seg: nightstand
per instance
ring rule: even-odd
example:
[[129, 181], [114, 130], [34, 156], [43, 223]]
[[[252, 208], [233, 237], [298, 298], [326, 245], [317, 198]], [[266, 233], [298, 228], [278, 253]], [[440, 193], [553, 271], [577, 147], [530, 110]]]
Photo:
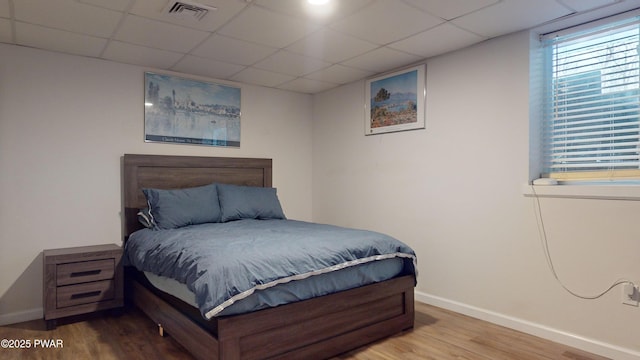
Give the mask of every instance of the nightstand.
[[123, 270], [121, 262], [122, 254], [122, 248], [114, 244], [100, 245], [47, 250], [43, 250], [43, 298], [44, 318], [47, 324], [47, 329], [54, 329], [56, 325], [56, 319], [69, 316], [89, 313], [102, 310], [119, 308], [123, 307]]

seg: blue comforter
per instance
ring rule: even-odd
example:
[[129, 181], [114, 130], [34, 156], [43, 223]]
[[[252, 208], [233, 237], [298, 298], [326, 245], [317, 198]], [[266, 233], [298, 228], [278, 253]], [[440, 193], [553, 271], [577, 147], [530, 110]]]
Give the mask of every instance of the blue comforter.
[[416, 257], [414, 251], [403, 243], [389, 236], [371, 231], [351, 229], [328, 225], [289, 220], [240, 220], [230, 222], [195, 225], [171, 230], [141, 230], [132, 234], [126, 244], [125, 263], [138, 269], [174, 279], [185, 284], [196, 295], [196, 301], [203, 316], [209, 319], [237, 301], [247, 297], [257, 290], [266, 289], [276, 285], [338, 270], [365, 263], [392, 258], [406, 258], [405, 272], [415, 274]]

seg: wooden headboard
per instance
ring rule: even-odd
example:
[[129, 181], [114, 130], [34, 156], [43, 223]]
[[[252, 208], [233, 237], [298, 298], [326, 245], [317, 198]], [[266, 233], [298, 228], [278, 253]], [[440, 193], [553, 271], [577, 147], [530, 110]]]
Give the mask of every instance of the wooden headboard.
[[123, 213], [125, 238], [133, 232], [142, 227], [137, 219], [138, 210], [147, 206], [146, 200], [142, 192], [143, 188], [174, 189], [206, 185], [216, 182], [221, 183], [250, 186], [272, 187], [272, 159], [246, 158], [200, 157], [182, 156], [147, 155], [125, 154], [123, 158]]

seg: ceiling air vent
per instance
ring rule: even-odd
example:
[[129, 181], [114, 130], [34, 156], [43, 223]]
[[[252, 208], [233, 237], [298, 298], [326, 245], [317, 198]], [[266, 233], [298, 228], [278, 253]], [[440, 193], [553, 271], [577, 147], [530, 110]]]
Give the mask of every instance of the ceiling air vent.
[[207, 15], [209, 11], [213, 11], [217, 10], [217, 8], [195, 3], [183, 1], [170, 1], [163, 11], [166, 17], [173, 18], [178, 18], [182, 20], [193, 20], [200, 21]]

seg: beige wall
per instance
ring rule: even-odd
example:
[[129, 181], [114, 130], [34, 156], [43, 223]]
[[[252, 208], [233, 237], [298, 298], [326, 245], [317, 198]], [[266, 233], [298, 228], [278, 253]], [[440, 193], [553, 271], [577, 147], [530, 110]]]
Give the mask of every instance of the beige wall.
[[302, 220], [311, 220], [311, 122], [312, 96], [242, 85], [241, 148], [228, 148], [149, 143], [143, 142], [144, 68], [8, 45], [0, 44], [0, 324], [41, 316], [42, 249], [121, 242], [120, 157], [126, 153], [253, 157], [273, 158], [274, 179], [286, 216]]
[[[633, 327], [640, 319], [640, 309], [621, 304], [621, 291], [618, 287], [598, 300], [587, 301], [571, 296], [561, 288], [550, 273], [542, 250], [532, 198], [522, 195], [529, 176], [529, 33], [520, 33], [488, 41], [473, 47], [427, 60], [426, 130], [369, 136], [364, 136], [364, 82], [357, 82], [314, 97], [313, 141], [313, 219], [317, 221], [378, 230], [393, 235], [409, 244], [417, 251], [419, 264], [418, 299], [507, 325], [617, 358], [637, 358], [640, 354], [640, 343]], [[578, 292], [590, 294], [605, 290], [614, 280], [623, 276], [639, 282], [640, 244], [640, 202], [572, 199], [541, 199], [541, 205], [556, 269], [566, 285]]]

